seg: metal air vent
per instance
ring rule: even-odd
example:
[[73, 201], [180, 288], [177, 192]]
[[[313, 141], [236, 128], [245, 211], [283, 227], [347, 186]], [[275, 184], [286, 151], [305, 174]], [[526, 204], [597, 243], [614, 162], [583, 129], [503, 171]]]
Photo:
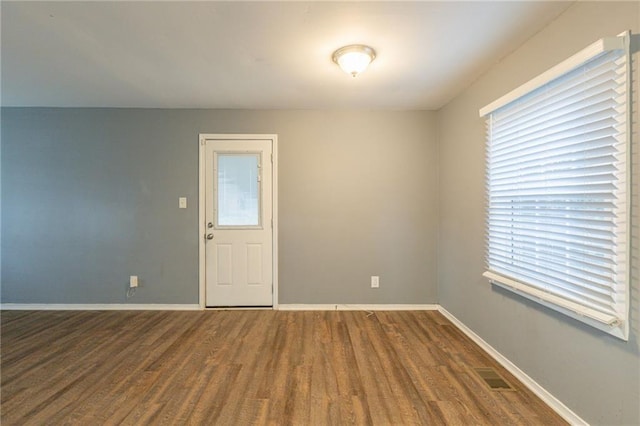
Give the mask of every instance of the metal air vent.
[[482, 367], [478, 368], [473, 368], [478, 374], [487, 384], [492, 390], [514, 390], [496, 371], [494, 368], [486, 367]]

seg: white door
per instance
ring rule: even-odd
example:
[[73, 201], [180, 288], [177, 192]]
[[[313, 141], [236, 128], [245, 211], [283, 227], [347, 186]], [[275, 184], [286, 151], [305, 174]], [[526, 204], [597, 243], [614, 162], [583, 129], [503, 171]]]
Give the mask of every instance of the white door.
[[272, 207], [272, 140], [205, 140], [205, 210], [206, 306], [273, 306], [273, 269], [272, 258], [273, 254]]

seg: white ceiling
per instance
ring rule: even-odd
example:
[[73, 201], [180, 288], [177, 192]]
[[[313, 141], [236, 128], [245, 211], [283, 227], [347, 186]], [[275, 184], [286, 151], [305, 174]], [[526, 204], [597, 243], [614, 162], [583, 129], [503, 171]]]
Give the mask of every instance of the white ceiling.
[[[400, 109], [439, 109], [498, 60], [512, 51], [565, 10], [571, 4], [563, 2], [362, 2], [89, 2], [1, 2], [1, 22], [2, 106], [38, 106], [289, 109], [333, 108]], [[342, 72], [331, 60], [332, 51], [352, 42], [368, 44], [377, 51], [377, 57], [368, 70], [355, 79]]]

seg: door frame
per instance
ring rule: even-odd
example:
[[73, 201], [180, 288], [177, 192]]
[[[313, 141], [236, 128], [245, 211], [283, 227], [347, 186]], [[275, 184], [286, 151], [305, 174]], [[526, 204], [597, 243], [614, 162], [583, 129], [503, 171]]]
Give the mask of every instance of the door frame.
[[273, 220], [272, 235], [272, 268], [273, 274], [272, 309], [278, 310], [278, 201], [278, 147], [276, 134], [217, 134], [201, 133], [198, 138], [199, 154], [199, 193], [198, 204], [199, 208], [198, 217], [199, 265], [199, 304], [201, 309], [206, 309], [206, 251], [205, 239], [206, 227], [205, 178], [206, 140], [266, 140], [271, 141], [272, 155], [272, 216]]

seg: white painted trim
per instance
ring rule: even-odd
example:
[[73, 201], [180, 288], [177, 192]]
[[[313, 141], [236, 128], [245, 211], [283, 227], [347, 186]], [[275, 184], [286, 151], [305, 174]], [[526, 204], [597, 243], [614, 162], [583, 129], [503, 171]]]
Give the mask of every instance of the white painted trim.
[[600, 39], [574, 55], [553, 67], [503, 96], [487, 105], [478, 111], [481, 118], [525, 95], [539, 88], [558, 77], [571, 71], [575, 68], [605, 52], [614, 50], [625, 49], [624, 37], [608, 37]]
[[272, 217], [273, 221], [272, 238], [272, 262], [273, 284], [272, 303], [273, 309], [278, 309], [278, 136], [275, 134], [217, 134], [201, 133], [199, 137], [199, 196], [198, 200], [199, 208], [198, 215], [199, 227], [199, 304], [200, 308], [205, 309], [206, 305], [206, 299], [205, 295], [206, 287], [206, 266], [205, 245], [204, 236], [206, 231], [205, 226], [205, 203], [203, 202], [205, 195], [205, 156], [206, 140], [271, 140], [273, 160], [272, 167]]
[[441, 313], [459, 329], [519, 380], [530, 390], [554, 410], [558, 414], [568, 422], [573, 425], [588, 425], [588, 423], [580, 417], [544, 388], [519, 368], [507, 358], [499, 352], [444, 308], [440, 305], [438, 311]]
[[278, 308], [280, 310], [293, 311], [331, 311], [335, 310], [344, 311], [360, 310], [365, 311], [395, 311], [438, 310], [439, 305], [435, 304], [280, 304]]
[[204, 309], [206, 306], [205, 292], [206, 284], [206, 271], [205, 267], [206, 263], [205, 246], [204, 233], [205, 235], [205, 204], [203, 201], [205, 198], [205, 172], [204, 168], [205, 164], [206, 140], [202, 133], [199, 137], [199, 159], [198, 206], [198, 260], [199, 294], [198, 299], [200, 308]]
[[[624, 237], [628, 244], [626, 252], [626, 265], [634, 265], [635, 262], [632, 249], [634, 237], [632, 229], [636, 226], [635, 221], [632, 194], [635, 183], [633, 164], [634, 160], [633, 149], [633, 133], [636, 122], [634, 122], [633, 112], [636, 108], [633, 97], [634, 92], [633, 83], [634, 78], [633, 75], [631, 43], [632, 33], [628, 29], [617, 36], [623, 38], [626, 57], [626, 93], [627, 97], [626, 102], [626, 149], [626, 201], [626, 220], [625, 233]], [[632, 268], [627, 266], [625, 275], [626, 286], [625, 320], [620, 328], [625, 341], [629, 340], [631, 317], [631, 304], [633, 280]]]
[[625, 326], [629, 322], [611, 315], [606, 315], [599, 312], [569, 301], [546, 292], [534, 288], [530, 286], [508, 278], [501, 276], [490, 271], [487, 271], [482, 275], [488, 279], [491, 284], [505, 289], [560, 313], [589, 325], [624, 341], [628, 341], [628, 334], [625, 336]]
[[278, 134], [271, 135], [272, 143], [272, 226], [272, 260], [273, 264], [272, 268], [273, 280], [273, 286], [272, 305], [274, 310], [279, 308], [279, 304], [278, 299], [279, 295], [278, 252], [278, 228], [279, 224], [278, 217]]
[[624, 336], [619, 328], [615, 329], [625, 321], [613, 315], [606, 314], [562, 298], [550, 293], [543, 291], [521, 282], [488, 270], [483, 273], [483, 277], [488, 278], [491, 284], [504, 288], [552, 309], [604, 331], [624, 340], [628, 340], [628, 336]]
[[86, 310], [90, 311], [97, 310], [161, 310], [165, 311], [174, 310], [201, 310], [200, 304], [111, 304], [55, 304], [33, 303], [4, 303], [0, 305], [0, 310]]

